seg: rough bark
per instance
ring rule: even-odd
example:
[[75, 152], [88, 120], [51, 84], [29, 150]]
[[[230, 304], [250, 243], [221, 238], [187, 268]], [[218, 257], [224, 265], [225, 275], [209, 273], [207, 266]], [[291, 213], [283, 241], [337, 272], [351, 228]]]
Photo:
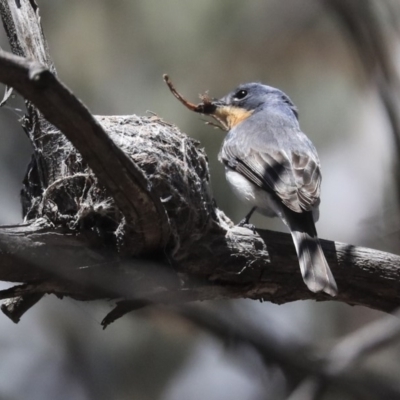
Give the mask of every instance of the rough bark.
[[[247, 298], [268, 300], [279, 304], [300, 299], [332, 300], [328, 295], [311, 293], [302, 282], [297, 259], [291, 237], [287, 234], [262, 230], [256, 232], [236, 227], [215, 205], [209, 186], [209, 174], [206, 156], [198, 144], [176, 128], [157, 117], [119, 116], [93, 117], [87, 108], [57, 79], [38, 20], [38, 9], [32, 1], [0, 0], [0, 11], [15, 55], [0, 52], [0, 81], [16, 89], [27, 101], [27, 114], [23, 124], [33, 145], [34, 156], [24, 182], [23, 201], [26, 224], [0, 228], [0, 279], [24, 283], [0, 293], [0, 298], [15, 298], [19, 300], [4, 309], [15, 322], [43, 293], [69, 296], [82, 300], [105, 298], [125, 299], [108, 323], [128, 310], [151, 303], [178, 303], [196, 300], [227, 298]], [[334, 300], [389, 311], [400, 305], [400, 257], [378, 251], [322, 240], [323, 248], [339, 287], [339, 294]], [[26, 19], [34, 22], [19, 26]]]

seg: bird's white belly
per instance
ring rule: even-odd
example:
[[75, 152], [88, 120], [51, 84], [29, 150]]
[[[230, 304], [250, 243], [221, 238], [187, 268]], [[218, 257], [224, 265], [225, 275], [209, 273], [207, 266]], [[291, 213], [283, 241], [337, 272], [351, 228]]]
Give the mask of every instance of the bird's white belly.
[[[252, 183], [242, 175], [226, 167], [225, 168], [226, 178], [236, 196], [244, 203], [250, 207], [248, 208], [257, 207], [257, 212], [269, 217], [280, 217], [287, 226], [285, 217], [282, 208], [281, 203], [276, 200], [266, 191]], [[317, 222], [319, 218], [319, 200], [312, 210], [314, 222]]]
[[280, 206], [269, 193], [250, 182], [249, 180], [240, 174], [226, 167], [225, 167], [226, 178], [234, 193], [240, 200], [251, 208], [253, 207], [257, 207], [257, 211], [267, 216], [272, 217], [278, 216], [283, 218]]

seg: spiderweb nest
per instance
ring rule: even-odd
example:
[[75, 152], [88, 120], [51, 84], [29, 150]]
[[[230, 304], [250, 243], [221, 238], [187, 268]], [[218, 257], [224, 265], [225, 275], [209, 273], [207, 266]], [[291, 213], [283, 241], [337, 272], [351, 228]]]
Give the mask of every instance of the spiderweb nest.
[[[210, 188], [210, 180], [206, 154], [196, 141], [180, 131], [179, 129], [155, 116], [140, 117], [135, 115], [127, 116], [97, 116], [99, 121], [117, 145], [126, 152], [144, 173], [165, 207], [169, 219], [171, 234], [168, 253], [175, 255], [186, 242], [193, 242], [219, 221]], [[74, 230], [89, 229], [104, 237], [107, 244], [114, 243], [121, 248], [128, 248], [134, 244], [129, 242], [125, 220], [106, 190], [99, 183], [96, 177], [72, 145], [68, 142], [57, 148], [57, 175], [47, 187], [41, 187], [36, 159], [30, 164], [24, 183], [24, 187], [21, 195], [25, 220], [45, 218], [54, 225]]]

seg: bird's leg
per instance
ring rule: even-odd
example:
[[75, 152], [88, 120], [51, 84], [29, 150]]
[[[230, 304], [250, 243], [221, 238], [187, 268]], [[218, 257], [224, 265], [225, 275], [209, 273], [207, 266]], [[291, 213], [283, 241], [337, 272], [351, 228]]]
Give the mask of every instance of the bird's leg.
[[256, 209], [256, 207], [253, 207], [247, 215], [239, 222], [237, 226], [242, 227], [244, 227], [253, 231], [254, 233], [255, 231], [255, 227], [254, 225], [249, 223], [250, 219], [252, 215]]

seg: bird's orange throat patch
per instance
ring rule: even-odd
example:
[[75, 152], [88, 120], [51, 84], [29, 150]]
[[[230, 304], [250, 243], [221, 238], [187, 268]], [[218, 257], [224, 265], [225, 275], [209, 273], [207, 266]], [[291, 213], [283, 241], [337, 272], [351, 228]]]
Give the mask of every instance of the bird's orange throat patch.
[[212, 114], [223, 123], [229, 130], [245, 120], [253, 114], [253, 111], [250, 111], [243, 108], [232, 106], [218, 106]]

